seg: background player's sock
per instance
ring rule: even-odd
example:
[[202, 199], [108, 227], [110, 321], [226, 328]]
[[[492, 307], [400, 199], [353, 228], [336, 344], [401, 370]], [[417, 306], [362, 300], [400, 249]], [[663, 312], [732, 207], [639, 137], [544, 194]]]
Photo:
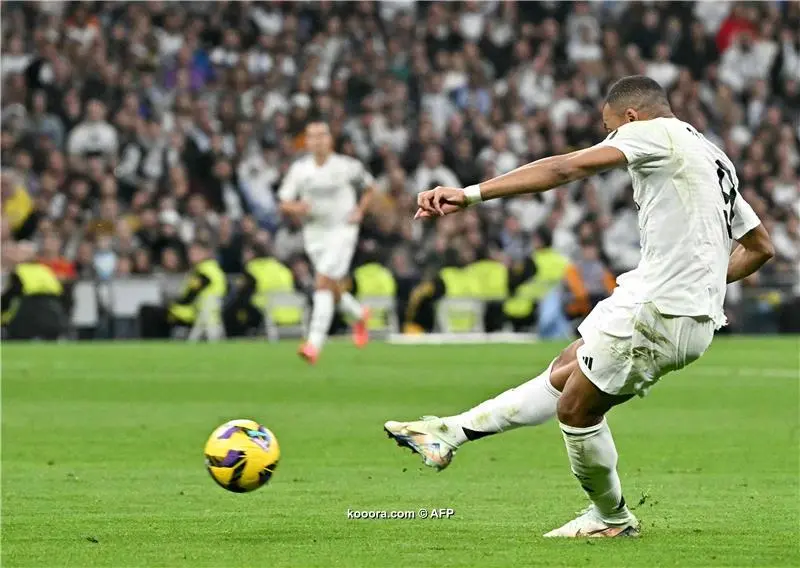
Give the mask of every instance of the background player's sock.
[[632, 517], [625, 503], [618, 474], [616, 469], [618, 454], [607, 422], [604, 418], [600, 424], [585, 428], [578, 428], [560, 424], [567, 449], [572, 471], [596, 507], [604, 521], [610, 523], [624, 523]]
[[309, 327], [309, 335], [308, 340], [313, 346], [319, 350], [322, 348], [330, 328], [334, 312], [334, 297], [332, 291], [325, 289], [315, 290], [313, 297], [313, 306], [311, 319]]
[[360, 303], [356, 300], [352, 294], [348, 293], [342, 293], [338, 306], [340, 312], [353, 320], [360, 320], [363, 315], [363, 309]]
[[[506, 391], [492, 399], [488, 400], [461, 414], [441, 419], [447, 430], [446, 440], [457, 446], [469, 440], [473, 440], [521, 426], [538, 425], [555, 417], [557, 404], [560, 393], [549, 381], [552, 363], [545, 371], [535, 378], [519, 386]], [[436, 435], [442, 435], [440, 429]]]

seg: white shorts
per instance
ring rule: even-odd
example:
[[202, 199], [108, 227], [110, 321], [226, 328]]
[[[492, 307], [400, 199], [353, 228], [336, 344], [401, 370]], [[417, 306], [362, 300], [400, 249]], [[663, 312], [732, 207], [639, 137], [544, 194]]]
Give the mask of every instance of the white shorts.
[[713, 338], [715, 326], [710, 317], [668, 316], [660, 313], [653, 303], [636, 303], [629, 301], [624, 290], [617, 288], [611, 297], [599, 303], [579, 327], [579, 332], [585, 343], [577, 349], [577, 359], [580, 368], [589, 380], [603, 392], [613, 395], [632, 395], [645, 396], [648, 390], [665, 374], [682, 368], [696, 360], [707, 350]]
[[307, 254], [314, 268], [316, 274], [322, 275], [337, 281], [342, 279], [348, 274], [357, 243], [359, 230], [358, 226], [350, 226], [343, 228], [332, 229], [323, 233], [305, 234], [305, 245]]

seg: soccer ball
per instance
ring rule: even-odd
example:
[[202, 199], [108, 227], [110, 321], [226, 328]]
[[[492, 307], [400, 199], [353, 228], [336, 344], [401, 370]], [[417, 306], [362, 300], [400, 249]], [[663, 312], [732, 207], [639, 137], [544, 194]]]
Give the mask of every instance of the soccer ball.
[[227, 490], [238, 493], [250, 492], [266, 484], [270, 479], [278, 463], [280, 456], [280, 449], [276, 438], [272, 432], [253, 420], [241, 419], [230, 421], [217, 428], [211, 435], [205, 446], [205, 458], [207, 470], [216, 483]]

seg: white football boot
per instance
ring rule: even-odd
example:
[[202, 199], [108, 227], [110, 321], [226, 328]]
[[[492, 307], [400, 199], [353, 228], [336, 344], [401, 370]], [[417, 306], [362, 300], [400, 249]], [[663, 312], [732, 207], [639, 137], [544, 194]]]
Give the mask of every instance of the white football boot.
[[425, 465], [434, 468], [438, 471], [445, 469], [452, 461], [457, 446], [444, 437], [447, 428], [438, 417], [424, 416], [419, 421], [407, 422], [388, 421], [384, 425], [384, 430], [390, 438], [394, 439], [399, 446], [408, 448], [421, 456]]
[[595, 506], [591, 505], [576, 518], [562, 526], [545, 534], [544, 537], [551, 538], [555, 537], [568, 538], [583, 538], [638, 537], [640, 533], [640, 524], [638, 520], [632, 513], [626, 521], [621, 523], [610, 524], [601, 519]]

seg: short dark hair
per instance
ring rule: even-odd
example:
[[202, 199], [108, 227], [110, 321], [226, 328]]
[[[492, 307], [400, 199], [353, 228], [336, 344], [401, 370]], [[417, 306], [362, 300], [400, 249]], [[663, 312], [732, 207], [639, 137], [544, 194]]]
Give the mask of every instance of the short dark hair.
[[322, 123], [327, 125], [327, 118], [325, 114], [318, 110], [319, 109], [314, 108], [308, 115], [306, 122], [306, 126], [313, 124]]
[[537, 236], [540, 241], [543, 248], [552, 248], [553, 240], [553, 236], [551, 231], [545, 227], [541, 227], [537, 232]]
[[261, 243], [252, 243], [249, 247], [254, 257], [261, 258], [270, 256], [269, 252], [268, 247]]
[[604, 102], [615, 110], [624, 110], [625, 108], [662, 110], [670, 108], [667, 94], [658, 82], [648, 77], [640, 75], [622, 77], [612, 85]]

